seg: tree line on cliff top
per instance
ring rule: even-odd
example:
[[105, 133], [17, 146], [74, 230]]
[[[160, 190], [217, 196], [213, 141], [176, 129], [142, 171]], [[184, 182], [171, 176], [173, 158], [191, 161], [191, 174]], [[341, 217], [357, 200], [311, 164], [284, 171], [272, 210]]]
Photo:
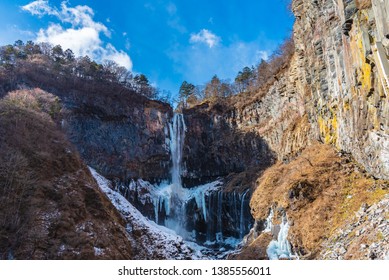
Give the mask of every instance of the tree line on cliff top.
[[[103, 87], [131, 93], [136, 93], [151, 99], [156, 99], [166, 102], [174, 101], [170, 92], [160, 90], [152, 86], [144, 74], [134, 74], [113, 61], [107, 60], [99, 63], [86, 56], [76, 57], [71, 49], [63, 50], [60, 45], [53, 46], [47, 43], [37, 43], [30, 41], [25, 42], [18, 40], [12, 45], [0, 46], [0, 80], [6, 80], [10, 88], [18, 84], [17, 74], [27, 75], [44, 84], [56, 83], [56, 86], [66, 88], [71, 84], [78, 85], [82, 84], [84, 88], [94, 89]], [[193, 106], [200, 103], [204, 100], [216, 100], [239, 94], [244, 95], [254, 93], [274, 82], [279, 71], [285, 68], [294, 52], [294, 43], [291, 36], [283, 42], [267, 60], [262, 59], [257, 66], [245, 67], [240, 71], [232, 82], [220, 79], [217, 75], [213, 76], [209, 82], [204, 85], [196, 86], [186, 81], [181, 84], [176, 101], [179, 107]]]
[[[32, 41], [23, 42], [19, 40], [12, 44], [0, 47], [0, 78], [7, 77], [12, 89], [12, 82], [16, 83], [19, 81], [12, 81], [11, 77], [21, 73], [31, 76], [39, 77], [39, 81], [43, 83], [47, 80], [54, 78], [58, 81], [58, 86], [65, 86], [72, 82], [77, 83], [86, 82], [91, 87], [95, 87], [99, 85], [114, 85], [120, 88], [126, 89], [130, 92], [134, 92], [144, 96], [150, 99], [161, 99], [166, 98], [166, 94], [162, 98], [162, 94], [154, 87], [150, 83], [147, 77], [143, 74], [134, 74], [118, 64], [114, 61], [106, 60], [101, 63], [96, 62], [88, 56], [84, 56], [76, 57], [72, 50], [69, 49], [63, 50], [60, 45], [53, 46], [47, 43], [36, 43]], [[67, 84], [61, 85], [61, 82]]]
[[238, 73], [233, 82], [222, 80], [215, 74], [210, 81], [204, 85], [200, 86], [196, 86], [186, 81], [183, 82], [179, 90], [179, 106], [184, 107], [193, 106], [205, 100], [213, 100], [227, 97], [238, 94], [242, 94], [242, 95], [254, 93], [270, 84], [274, 82], [276, 78], [276, 74], [283, 69], [287, 67], [291, 57], [294, 53], [294, 45], [293, 38], [291, 37], [285, 40], [273, 53], [267, 60], [262, 59], [257, 66], [245, 67], [240, 71]]

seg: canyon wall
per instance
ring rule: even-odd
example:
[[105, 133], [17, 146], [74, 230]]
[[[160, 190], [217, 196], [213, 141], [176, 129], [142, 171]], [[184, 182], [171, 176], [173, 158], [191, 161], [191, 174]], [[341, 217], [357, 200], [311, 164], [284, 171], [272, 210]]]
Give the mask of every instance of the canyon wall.
[[124, 182], [134, 178], [140, 178], [152, 182], [156, 182], [170, 178], [170, 169], [171, 165], [169, 147], [169, 136], [168, 125], [172, 116], [172, 110], [170, 106], [161, 102], [149, 100], [136, 95], [115, 97], [111, 96], [103, 96], [100, 102], [90, 100], [74, 102], [66, 98], [62, 124], [72, 143], [76, 145], [81, 155], [87, 164], [95, 168], [106, 177]]
[[219, 177], [225, 177], [233, 173], [238, 173], [249, 170], [252, 168], [259, 170], [263, 169], [274, 163], [275, 155], [269, 148], [266, 142], [254, 132], [245, 133], [241, 131], [235, 126], [230, 123], [228, 117], [234, 112], [228, 111], [228, 107], [220, 104], [212, 106], [205, 102], [202, 106], [184, 110], [184, 114], [187, 130], [185, 137], [185, 144], [183, 154], [183, 163], [184, 167], [183, 180], [186, 185], [195, 185], [200, 183], [214, 180]]
[[364, 166], [368, 172], [379, 178], [389, 178], [389, 133], [388, 48], [389, 23], [388, 4], [386, 0], [361, 1], [347, 0], [334, 1], [330, 0], [314, 1], [294, 0], [292, 8], [296, 18], [294, 30], [297, 63], [300, 70], [299, 79], [302, 84], [309, 88], [310, 93], [306, 108], [314, 134], [318, 136], [322, 142], [333, 145], [338, 149], [352, 154], [355, 159]]
[[[256, 93], [242, 105], [234, 103], [235, 118], [224, 116], [243, 131], [254, 131], [263, 138], [280, 161], [258, 178], [257, 185], [250, 204], [256, 223], [250, 235], [246, 237], [246, 245], [241, 254], [234, 257], [258, 258], [252, 252], [264, 253], [263, 239], [268, 239], [268, 233], [262, 233], [264, 223], [271, 207], [277, 212], [273, 221], [276, 225], [286, 215], [291, 226], [288, 237], [294, 250], [303, 258], [358, 259], [384, 258], [389, 246], [386, 238], [388, 229], [386, 219], [375, 210], [386, 203], [385, 196], [388, 192], [388, 181], [380, 179], [389, 179], [389, 115], [388, 78], [389, 28], [388, 1], [319, 0], [315, 1], [294, 0], [291, 5], [296, 18], [294, 29], [295, 52], [288, 67], [278, 74], [275, 83], [266, 90]], [[378, 227], [373, 229], [360, 220], [362, 215]], [[277, 239], [277, 225], [271, 233]]]
[[[294, 29], [295, 52], [289, 64], [276, 75], [274, 83], [249, 95], [239, 95], [212, 105], [206, 103], [188, 110], [187, 119], [195, 125], [189, 125], [189, 135], [196, 135], [196, 139], [208, 139], [213, 133], [221, 141], [226, 140], [225, 134], [213, 131], [208, 131], [207, 127], [214, 128], [223, 125], [236, 136], [240, 134], [253, 142], [260, 141], [266, 152], [285, 162], [289, 161], [301, 153], [304, 148], [317, 141], [332, 145], [338, 149], [350, 154], [370, 173], [379, 178], [389, 178], [389, 147], [388, 46], [388, 2], [383, 0], [367, 1], [342, 1], [324, 0], [313, 1], [295, 0], [291, 5], [296, 18]], [[218, 147], [217, 141], [210, 142], [199, 140], [205, 148], [200, 152], [207, 155], [207, 164], [222, 161], [219, 157], [223, 152], [223, 148]], [[232, 162], [237, 150], [243, 150], [241, 165], [250, 166], [244, 155], [253, 154], [252, 160], [260, 157], [256, 156], [257, 145], [241, 147], [235, 143], [231, 146], [236, 147], [229, 158]], [[199, 151], [188, 147], [186, 160], [189, 173], [200, 168], [193, 161], [193, 153]], [[199, 117], [208, 113], [208, 121], [200, 125]], [[188, 145], [193, 146], [193, 141], [188, 140]]]

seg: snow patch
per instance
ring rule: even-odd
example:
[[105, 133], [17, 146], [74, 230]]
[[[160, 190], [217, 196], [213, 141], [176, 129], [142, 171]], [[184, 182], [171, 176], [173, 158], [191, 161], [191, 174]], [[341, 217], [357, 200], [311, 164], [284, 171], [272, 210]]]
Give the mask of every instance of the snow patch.
[[182, 237], [178, 235], [172, 230], [159, 225], [143, 216], [138, 210], [119, 193], [110, 188], [111, 182], [96, 172], [93, 168], [89, 167], [91, 173], [101, 189], [109, 199], [117, 210], [124, 216], [129, 224], [127, 225], [126, 230], [130, 233], [136, 230], [142, 232], [142, 236], [136, 240], [138, 245], [142, 247], [146, 252], [148, 257], [158, 256], [159, 258], [172, 259], [207, 259], [209, 258], [202, 253], [209, 251], [208, 249], [193, 243], [184, 241]]
[[272, 208], [271, 208], [270, 212], [267, 218], [266, 219], [266, 229], [265, 227], [264, 232], [271, 232], [272, 230], [272, 221], [274, 216], [274, 212]]
[[105, 250], [101, 248], [98, 247], [94, 247], [94, 252], [95, 256], [99, 256], [103, 255]]

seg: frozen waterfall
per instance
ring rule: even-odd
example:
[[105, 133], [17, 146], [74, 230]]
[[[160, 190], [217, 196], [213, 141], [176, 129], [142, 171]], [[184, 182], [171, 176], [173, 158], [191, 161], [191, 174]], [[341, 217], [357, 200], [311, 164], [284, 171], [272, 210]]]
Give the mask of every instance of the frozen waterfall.
[[283, 216], [282, 222], [280, 226], [280, 230], [278, 234], [277, 240], [272, 240], [268, 246], [267, 250], [267, 254], [270, 260], [286, 259], [290, 259], [297, 258], [297, 256], [293, 254], [291, 247], [291, 245], [287, 239], [289, 228], [289, 224], [286, 216], [287, 215]]
[[182, 181], [182, 176], [185, 171], [183, 160], [183, 156], [186, 128], [184, 117], [181, 113], [175, 113], [168, 127], [169, 135], [169, 144], [171, 160], [170, 180], [155, 185], [141, 179], [131, 180], [128, 184], [119, 186], [118, 190], [146, 216], [158, 224], [173, 230], [187, 240], [194, 241], [212, 248], [231, 249], [235, 247], [249, 231], [253, 223], [253, 219], [250, 213], [249, 202], [252, 193], [249, 188], [227, 192], [223, 188], [223, 180], [219, 179], [191, 188], [184, 188]]

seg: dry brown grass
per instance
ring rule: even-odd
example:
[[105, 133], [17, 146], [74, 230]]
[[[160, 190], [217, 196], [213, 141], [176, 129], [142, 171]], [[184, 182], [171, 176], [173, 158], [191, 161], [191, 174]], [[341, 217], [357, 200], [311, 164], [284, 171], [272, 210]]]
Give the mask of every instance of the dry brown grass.
[[292, 241], [302, 252], [310, 253], [313, 259], [320, 248], [321, 243], [337, 229], [353, 217], [354, 213], [361, 207], [362, 203], [372, 204], [380, 200], [388, 191], [388, 182], [374, 179], [365, 173], [348, 157], [340, 157], [336, 151], [331, 146], [316, 144], [306, 149], [299, 157], [287, 164], [279, 163], [268, 169], [258, 181], [258, 187], [254, 193], [250, 204], [254, 218], [259, 219], [265, 219], [271, 206], [281, 207], [286, 210], [292, 225], [289, 235]]
[[[0, 102], [0, 259], [8, 257], [10, 252], [17, 259], [93, 259], [97, 258], [114, 259], [131, 259], [131, 248], [125, 230], [125, 222], [107, 199], [100, 191], [77, 153], [53, 120], [59, 104], [54, 96], [39, 90], [13, 92]], [[94, 247], [104, 249], [104, 255], [95, 256]]]
[[366, 9], [371, 7], [372, 5], [372, 1], [370, 0], [356, 0], [356, 5], [358, 9]]
[[240, 260], [266, 260], [268, 259], [266, 251], [266, 249], [268, 245], [271, 241], [273, 239], [271, 234], [269, 233], [264, 233], [254, 240], [249, 244], [246, 245], [238, 254], [234, 255], [230, 255], [227, 259]]

